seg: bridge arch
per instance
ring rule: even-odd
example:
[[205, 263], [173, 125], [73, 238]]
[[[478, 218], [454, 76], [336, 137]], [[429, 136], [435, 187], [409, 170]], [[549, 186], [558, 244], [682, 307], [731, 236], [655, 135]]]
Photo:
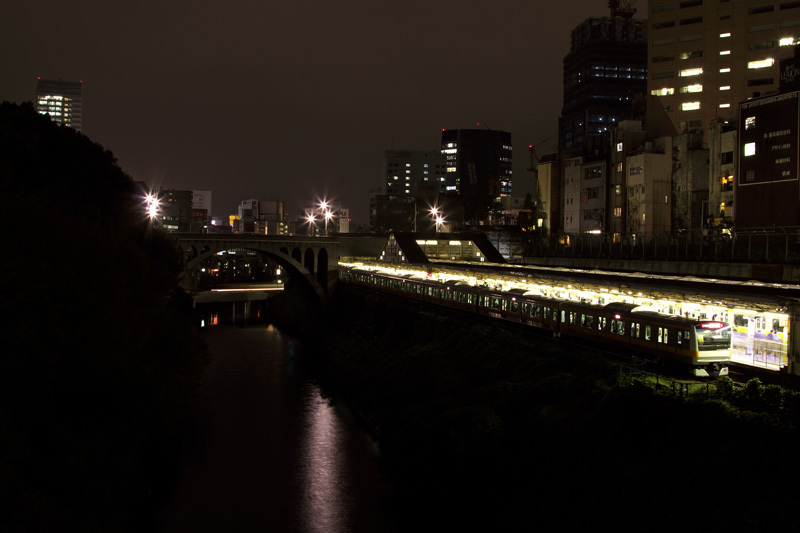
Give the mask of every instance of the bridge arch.
[[307, 248], [304, 254], [304, 258], [303, 265], [309, 272], [313, 276], [314, 272], [315, 262], [315, 256], [314, 252], [311, 248]]
[[328, 285], [328, 257], [327, 250], [323, 248], [319, 251], [317, 259], [317, 281], [323, 288], [327, 289]]
[[327, 287], [330, 252], [337, 249], [338, 243], [334, 239], [305, 237], [265, 236], [177, 234], [176, 238], [184, 260], [183, 287], [191, 291], [194, 287], [194, 280], [201, 263], [219, 252], [236, 250], [251, 251], [271, 258], [280, 265], [289, 276], [309, 296], [323, 305], [327, 299]]

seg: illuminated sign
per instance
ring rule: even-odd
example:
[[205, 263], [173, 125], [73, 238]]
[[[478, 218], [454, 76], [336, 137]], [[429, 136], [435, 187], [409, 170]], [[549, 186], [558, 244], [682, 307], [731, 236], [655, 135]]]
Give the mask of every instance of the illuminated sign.
[[798, 137], [800, 110], [798, 103], [798, 91], [744, 102], [741, 106], [739, 125], [740, 144], [738, 185], [742, 187], [798, 180]]

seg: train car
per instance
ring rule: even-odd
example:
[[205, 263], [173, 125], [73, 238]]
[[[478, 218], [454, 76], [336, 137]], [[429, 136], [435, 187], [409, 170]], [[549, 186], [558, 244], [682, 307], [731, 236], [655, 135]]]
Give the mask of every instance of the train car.
[[724, 321], [695, 319], [659, 313], [633, 304], [618, 302], [602, 305], [552, 298], [517, 289], [502, 291], [486, 287], [472, 286], [463, 282], [445, 283], [419, 276], [396, 276], [386, 273], [366, 273], [356, 270], [347, 270], [342, 279], [387, 292], [400, 294], [406, 297], [510, 322], [519, 323], [551, 332], [556, 335], [586, 341], [599, 347], [623, 350], [673, 361], [688, 368], [693, 375], [703, 377], [716, 377], [727, 374], [731, 355], [732, 328]]

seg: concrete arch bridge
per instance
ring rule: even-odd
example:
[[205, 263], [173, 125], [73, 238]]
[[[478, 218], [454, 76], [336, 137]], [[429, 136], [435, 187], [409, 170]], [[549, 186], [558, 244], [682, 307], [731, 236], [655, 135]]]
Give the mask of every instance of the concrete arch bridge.
[[174, 234], [184, 260], [184, 270], [181, 284], [188, 292], [194, 292], [196, 280], [199, 276], [200, 266], [203, 261], [223, 251], [246, 250], [266, 255], [274, 260], [306, 291], [317, 296], [321, 305], [326, 302], [329, 289], [337, 278], [339, 255], [339, 244], [337, 239], [328, 237], [250, 235], [226, 234], [185, 234]]

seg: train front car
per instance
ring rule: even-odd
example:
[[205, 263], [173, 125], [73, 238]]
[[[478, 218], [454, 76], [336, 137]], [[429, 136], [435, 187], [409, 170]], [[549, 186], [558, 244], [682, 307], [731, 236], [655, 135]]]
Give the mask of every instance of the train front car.
[[732, 329], [730, 324], [721, 321], [711, 320], [699, 320], [694, 322], [694, 337], [696, 341], [696, 357], [693, 368], [695, 376], [710, 377], [717, 377], [727, 375], [731, 356]]

